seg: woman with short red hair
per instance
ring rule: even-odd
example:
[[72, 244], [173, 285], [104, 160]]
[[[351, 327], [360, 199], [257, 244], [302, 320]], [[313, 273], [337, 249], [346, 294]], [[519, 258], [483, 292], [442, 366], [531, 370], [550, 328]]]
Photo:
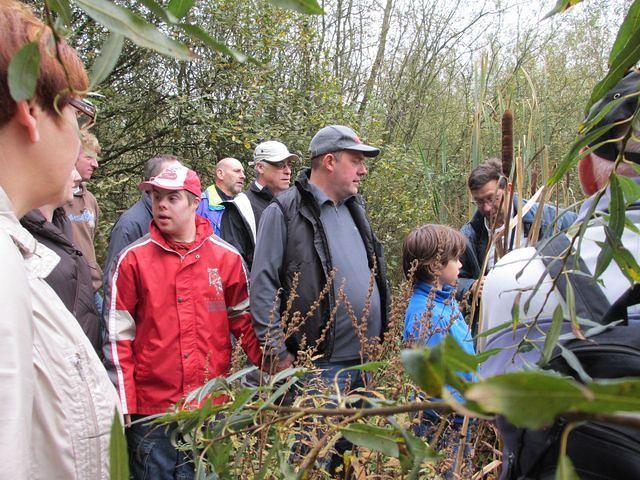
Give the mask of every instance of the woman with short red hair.
[[[94, 350], [75, 319], [44, 280], [60, 260], [58, 256], [31, 236], [17, 221], [29, 210], [58, 201], [66, 188], [80, 147], [79, 118], [95, 119], [95, 110], [81, 98], [88, 85], [87, 75], [77, 53], [64, 42], [55, 43], [51, 30], [36, 18], [27, 7], [13, 0], [0, 0], [0, 257], [2, 264], [0, 271], [0, 452], [1, 478], [21, 479], [48, 478], [73, 479], [108, 479], [108, 436], [117, 403], [117, 396]], [[41, 54], [35, 94], [30, 100], [14, 101], [9, 88], [8, 71], [11, 60], [20, 49], [30, 43], [36, 44]]]

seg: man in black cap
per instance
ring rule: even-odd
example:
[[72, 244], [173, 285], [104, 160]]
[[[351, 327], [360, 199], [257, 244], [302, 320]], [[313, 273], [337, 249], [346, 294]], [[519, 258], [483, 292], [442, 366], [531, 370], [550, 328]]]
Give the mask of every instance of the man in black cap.
[[[373, 232], [365, 212], [364, 203], [358, 192], [361, 180], [367, 173], [365, 158], [379, 155], [380, 149], [362, 143], [354, 131], [346, 126], [334, 125], [321, 129], [310, 142], [311, 167], [304, 170], [295, 182], [295, 186], [281, 193], [263, 212], [259, 227], [251, 277], [251, 308], [255, 331], [275, 371], [291, 366], [301, 348], [312, 348], [320, 358], [314, 363], [322, 371], [321, 376], [331, 382], [339, 371], [367, 361], [367, 354], [380, 339], [387, 326], [388, 293], [382, 247]], [[362, 377], [353, 371], [341, 371], [338, 381], [342, 389], [349, 383], [351, 390], [363, 386]], [[295, 293], [284, 331], [280, 323], [295, 287]], [[298, 319], [293, 313], [298, 311], [303, 315]]]
[[[637, 109], [640, 90], [640, 72], [632, 71], [625, 76], [603, 99], [592, 107], [587, 123], [607, 107], [608, 111], [590, 131], [595, 131], [608, 125], [612, 126], [586, 147], [578, 166], [579, 179], [584, 193], [590, 196], [582, 206], [576, 222], [569, 230], [566, 239], [559, 238], [568, 248], [571, 238], [578, 234], [581, 221], [590, 221], [581, 241], [579, 255], [584, 264], [572, 277], [567, 276], [574, 288], [577, 316], [597, 322], [602, 316], [597, 310], [606, 311], [632, 284], [614, 259], [594, 282], [602, 246], [610, 243], [604, 229], [614, 216], [608, 217], [611, 198], [609, 179], [617, 159], [622, 158], [616, 170], [619, 183], [624, 183], [630, 193], [625, 199], [627, 221], [640, 228], [640, 180], [636, 168], [640, 161], [639, 131], [633, 131], [632, 119]], [[552, 258], [562, 254], [549, 252], [544, 248], [540, 253], [533, 248], [514, 250], [500, 260], [486, 278], [483, 295], [481, 331], [486, 331], [503, 324], [511, 319], [514, 306], [520, 310], [518, 323], [495, 331], [486, 339], [486, 345], [479, 341], [479, 350], [502, 348], [501, 352], [489, 358], [481, 367], [482, 377], [487, 377], [511, 371], [522, 370], [539, 362], [547, 331], [551, 328], [554, 311], [567, 295], [560, 290], [562, 282], [554, 283], [549, 275], [553, 268]], [[554, 470], [557, 462], [557, 448], [547, 445], [546, 451], [539, 455], [521, 449], [532, 448], [521, 431], [499, 419], [498, 424], [505, 447], [502, 458], [508, 459], [501, 478], [532, 478]], [[637, 470], [630, 476], [623, 472], [625, 467], [601, 456], [606, 455], [629, 457], [628, 451], [614, 452], [616, 447], [591, 438], [582, 431], [569, 437], [568, 453], [580, 478], [637, 478]], [[626, 226], [619, 239], [623, 247], [640, 263], [640, 244], [637, 232]], [[562, 332], [571, 336], [570, 316], [565, 312]], [[629, 323], [639, 325], [638, 317], [629, 313]], [[595, 475], [598, 464], [603, 469], [602, 476]], [[605, 194], [598, 199], [596, 193], [606, 188]], [[592, 345], [598, 345], [598, 338], [593, 336]], [[614, 462], [618, 473], [610, 473]], [[534, 348], [519, 349], [525, 343]], [[572, 442], [581, 437], [578, 445]], [[623, 151], [624, 139], [628, 139]]]

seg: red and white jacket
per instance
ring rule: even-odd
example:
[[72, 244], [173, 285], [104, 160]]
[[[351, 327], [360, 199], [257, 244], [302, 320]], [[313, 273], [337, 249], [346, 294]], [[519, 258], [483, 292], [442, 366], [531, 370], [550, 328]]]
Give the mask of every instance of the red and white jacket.
[[196, 215], [197, 236], [192, 248], [187, 253], [175, 251], [152, 221], [149, 234], [124, 249], [119, 255], [111, 276], [105, 299], [105, 317], [108, 335], [105, 351], [107, 367], [120, 395], [123, 414], [152, 414], [161, 413], [212, 378], [227, 375], [230, 367], [232, 345], [229, 333], [241, 339], [242, 346], [252, 364], [260, 365], [262, 354], [251, 324], [247, 275], [241, 257], [235, 249], [214, 235], [208, 221]]

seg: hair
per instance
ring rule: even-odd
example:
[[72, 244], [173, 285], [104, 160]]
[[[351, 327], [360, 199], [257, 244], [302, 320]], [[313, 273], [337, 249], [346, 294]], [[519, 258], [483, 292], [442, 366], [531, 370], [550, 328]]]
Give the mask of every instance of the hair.
[[311, 169], [313, 170], [317, 170], [321, 168], [323, 160], [326, 155], [332, 154], [336, 159], [338, 162], [340, 159], [340, 155], [343, 150], [338, 150], [340, 151], [327, 152], [316, 156], [311, 158]]
[[476, 166], [469, 175], [467, 183], [470, 191], [478, 190], [491, 181], [498, 181], [500, 189], [506, 187], [506, 180], [502, 172], [502, 166], [501, 161], [497, 158], [490, 158]]
[[180, 163], [179, 159], [176, 156], [167, 154], [161, 154], [148, 159], [145, 163], [143, 171], [143, 177], [145, 181], [147, 181], [161, 173], [162, 167], [165, 162], [172, 162], [174, 161]]
[[93, 133], [86, 131], [81, 130], [80, 135], [83, 150], [86, 152], [92, 152], [99, 156], [101, 150], [100, 145], [96, 137]]
[[8, 68], [11, 60], [18, 50], [28, 43], [37, 41], [40, 53], [40, 62], [34, 100], [42, 109], [52, 114], [56, 113], [56, 108], [60, 110], [65, 107], [72, 95], [81, 96], [88, 88], [88, 77], [83, 65], [75, 50], [62, 40], [56, 44], [51, 29], [38, 19], [29, 7], [14, 0], [0, 0], [0, 127], [4, 126], [14, 115], [16, 104], [11, 95], [8, 84]]
[[199, 197], [191, 192], [184, 190], [185, 194], [186, 192], [188, 203], [188, 205], [193, 205], [194, 203]]
[[416, 268], [413, 277], [413, 281], [433, 282], [438, 278], [440, 270], [451, 260], [457, 259], [463, 254], [466, 247], [465, 237], [458, 231], [446, 225], [432, 224], [426, 224], [412, 230], [403, 241], [403, 270], [405, 277], [409, 278], [410, 272], [415, 262]]

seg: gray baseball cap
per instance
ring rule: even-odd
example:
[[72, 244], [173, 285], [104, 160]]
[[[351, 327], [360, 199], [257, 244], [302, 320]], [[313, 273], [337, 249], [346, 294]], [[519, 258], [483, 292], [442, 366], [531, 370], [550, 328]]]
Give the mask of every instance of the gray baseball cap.
[[309, 149], [312, 158], [328, 153], [344, 150], [348, 150], [361, 152], [367, 157], [374, 157], [380, 154], [380, 149], [362, 143], [359, 137], [351, 128], [340, 125], [330, 125], [319, 130], [310, 142]]

